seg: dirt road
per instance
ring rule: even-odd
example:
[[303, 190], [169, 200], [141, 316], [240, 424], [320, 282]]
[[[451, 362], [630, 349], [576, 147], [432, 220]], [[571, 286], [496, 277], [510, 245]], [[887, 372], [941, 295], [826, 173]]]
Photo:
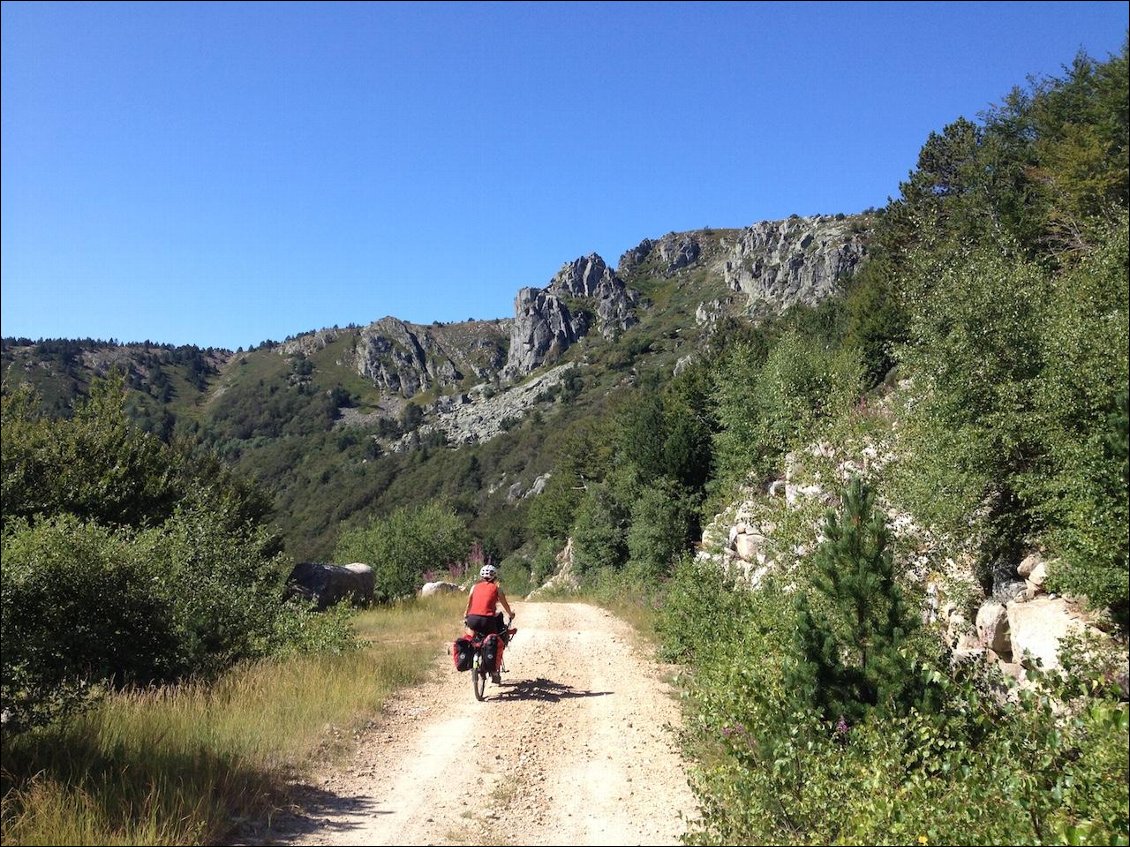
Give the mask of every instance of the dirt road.
[[695, 805], [675, 746], [673, 731], [679, 720], [678, 704], [651, 658], [634, 643], [631, 628], [603, 610], [577, 603], [516, 603], [518, 633], [505, 654], [509, 672], [500, 686], [488, 683], [485, 701], [475, 701], [468, 673], [456, 673], [448, 657], [437, 669], [436, 678], [398, 698], [376, 721], [354, 761], [343, 770], [326, 774], [300, 792], [300, 809], [274, 821], [260, 844], [334, 845], [677, 845]]

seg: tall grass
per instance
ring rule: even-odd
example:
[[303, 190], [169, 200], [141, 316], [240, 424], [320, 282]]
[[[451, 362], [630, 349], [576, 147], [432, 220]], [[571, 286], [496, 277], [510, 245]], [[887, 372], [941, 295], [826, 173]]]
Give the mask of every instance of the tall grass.
[[601, 569], [587, 579], [577, 594], [571, 597], [553, 598], [581, 602], [587, 602], [605, 609], [631, 625], [642, 646], [652, 650], [660, 643], [656, 627], [657, 613], [663, 602], [665, 586], [657, 582], [654, 577], [644, 577], [629, 568], [623, 571]]
[[262, 818], [285, 801], [287, 781], [310, 773], [315, 765], [350, 752], [356, 733], [396, 690], [424, 680], [459, 629], [465, 597], [458, 595], [411, 602], [359, 613], [354, 622], [364, 647], [344, 655], [308, 655], [239, 667], [212, 685], [189, 683], [159, 689], [113, 693], [86, 714], [47, 728], [4, 739], [0, 777], [0, 833], [4, 844], [109, 845], [209, 844], [220, 841], [243, 821]]

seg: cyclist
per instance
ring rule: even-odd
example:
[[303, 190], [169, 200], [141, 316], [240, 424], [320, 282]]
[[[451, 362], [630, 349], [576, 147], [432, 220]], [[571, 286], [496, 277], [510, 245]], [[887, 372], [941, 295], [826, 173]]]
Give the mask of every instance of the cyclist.
[[[480, 580], [470, 589], [465, 615], [466, 634], [470, 636], [475, 634], [484, 635], [504, 632], [502, 612], [496, 611], [500, 604], [512, 621], [514, 614], [504, 593], [497, 583], [498, 570], [495, 566], [487, 564], [480, 569]], [[497, 684], [501, 682], [500, 674], [496, 671], [492, 673], [492, 681]], [[498, 667], [502, 666], [502, 643], [500, 638]]]

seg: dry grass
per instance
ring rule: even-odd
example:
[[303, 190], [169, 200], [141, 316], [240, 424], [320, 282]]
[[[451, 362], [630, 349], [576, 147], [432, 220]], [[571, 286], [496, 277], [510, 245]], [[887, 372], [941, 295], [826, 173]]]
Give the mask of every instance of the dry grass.
[[350, 751], [355, 733], [395, 690], [420, 682], [458, 631], [465, 598], [457, 595], [407, 603], [359, 613], [354, 623], [366, 647], [344, 655], [306, 656], [240, 667], [211, 686], [193, 684], [113, 695], [85, 715], [52, 727], [3, 741], [2, 841], [6, 844], [118, 845], [201, 844], [219, 842], [239, 821], [260, 816], [283, 797], [286, 781], [324, 759]]

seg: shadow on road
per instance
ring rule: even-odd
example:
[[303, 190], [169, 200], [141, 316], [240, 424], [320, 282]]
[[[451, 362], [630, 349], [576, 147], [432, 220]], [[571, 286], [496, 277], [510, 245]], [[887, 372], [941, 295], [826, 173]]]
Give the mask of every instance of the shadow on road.
[[540, 677], [532, 680], [518, 680], [511, 682], [505, 682], [500, 686], [488, 690], [488, 694], [493, 695], [490, 699], [525, 701], [530, 700], [553, 702], [571, 698], [605, 696], [614, 693], [610, 691], [595, 691], [577, 690], [568, 685]]
[[393, 814], [395, 810], [383, 808], [370, 796], [341, 794], [304, 784], [289, 786], [289, 799], [285, 808], [278, 810], [264, 822], [247, 821], [235, 827], [221, 843], [230, 847], [264, 847], [268, 845], [288, 844], [314, 834], [345, 833], [364, 828], [375, 815]]

